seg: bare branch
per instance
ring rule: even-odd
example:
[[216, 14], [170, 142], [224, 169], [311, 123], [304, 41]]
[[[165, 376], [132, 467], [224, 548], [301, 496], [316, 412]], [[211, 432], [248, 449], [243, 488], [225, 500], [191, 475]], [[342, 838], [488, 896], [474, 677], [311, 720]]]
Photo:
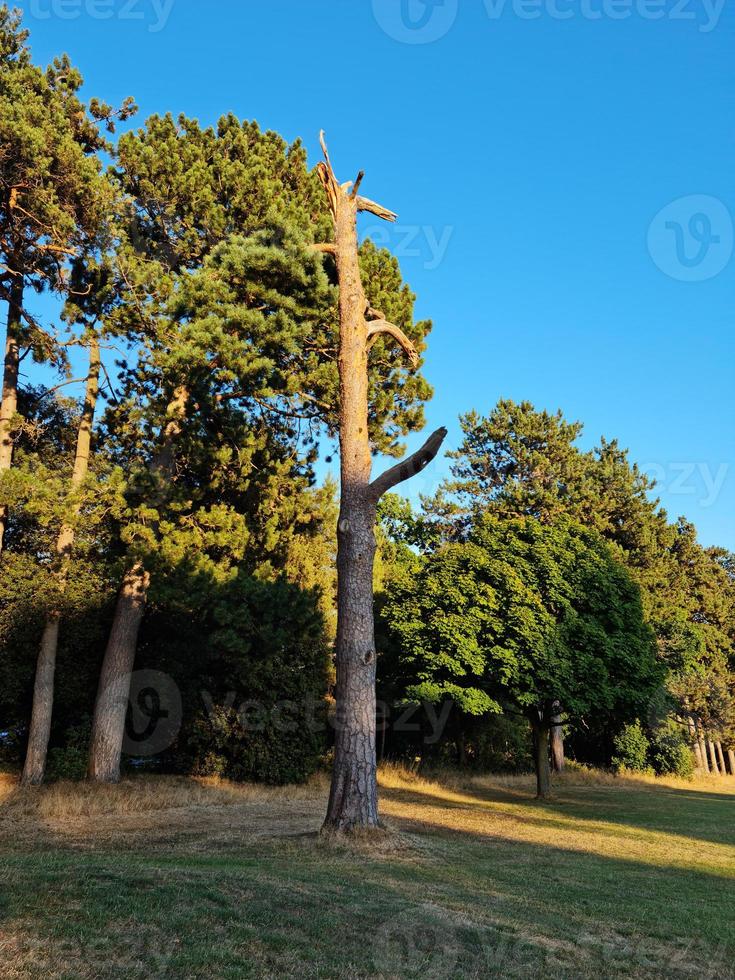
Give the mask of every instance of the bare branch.
[[326, 142], [325, 131], [322, 129], [319, 136], [320, 145], [328, 168], [331, 175], [333, 175], [334, 171], [330, 159]]
[[315, 243], [310, 246], [310, 249], [317, 252], [327, 254], [336, 254], [336, 247], [334, 243]]
[[43, 244], [37, 244], [36, 246], [39, 250], [61, 254], [73, 257], [77, 254], [75, 250], [51, 244], [41, 245]]
[[107, 385], [109, 389], [112, 400], [115, 405], [119, 405], [120, 402], [107, 369], [103, 362], [101, 364], [102, 370], [105, 376]]
[[395, 486], [411, 478], [425, 468], [436, 456], [447, 434], [447, 429], [443, 427], [434, 432], [420, 449], [404, 460], [387, 470], [372, 482], [369, 487], [370, 497], [376, 502], [387, 492]]
[[62, 388], [69, 385], [82, 383], [87, 380], [86, 376], [81, 378], [75, 378], [67, 380], [50, 388], [43, 391], [43, 392], [32, 399], [33, 404], [47, 397]]
[[365, 175], [365, 171], [361, 170], [358, 174], [351, 192], [351, 197], [354, 199], [357, 195], [361, 184], [363, 180]]
[[417, 368], [419, 361], [419, 355], [414, 345], [402, 330], [397, 326], [384, 319], [379, 319], [368, 322], [367, 341], [367, 350], [369, 351], [379, 336], [385, 334], [391, 336], [401, 347], [408, 358], [413, 368]]
[[371, 213], [384, 220], [391, 222], [395, 222], [397, 218], [397, 214], [385, 208], [379, 204], [359, 195], [356, 200], [357, 202], [357, 210], [361, 212], [366, 211]]

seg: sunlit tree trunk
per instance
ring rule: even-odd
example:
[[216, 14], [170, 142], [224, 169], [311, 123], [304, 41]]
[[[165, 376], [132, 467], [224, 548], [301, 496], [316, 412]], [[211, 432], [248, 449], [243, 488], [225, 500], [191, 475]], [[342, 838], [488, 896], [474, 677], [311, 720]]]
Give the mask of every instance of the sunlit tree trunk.
[[377, 503], [385, 492], [416, 473], [435, 457], [447, 430], [436, 431], [420, 451], [371, 482], [371, 451], [368, 420], [368, 356], [373, 340], [381, 334], [388, 334], [401, 346], [414, 367], [419, 362], [415, 349], [403, 332], [368, 305], [360, 274], [356, 220], [359, 211], [367, 211], [386, 220], [395, 220], [395, 214], [357, 194], [363, 175], [353, 183], [341, 184], [336, 180], [322, 135], [325, 162], [317, 168], [327, 196], [334, 224], [334, 242], [316, 247], [335, 258], [339, 288], [339, 427], [341, 482], [337, 561], [336, 712], [335, 751], [330, 795], [324, 829], [329, 832], [378, 827], [376, 748], [376, 658], [373, 605], [373, 570], [376, 545], [374, 532]]
[[698, 743], [700, 750], [700, 756], [702, 760], [704, 772], [709, 775], [710, 769], [708, 760], [706, 743], [700, 720], [696, 722], [696, 726]]
[[732, 749], [728, 749], [727, 751], [730, 773], [733, 776], [735, 776], [735, 751]]
[[550, 734], [552, 767], [555, 773], [559, 773], [563, 772], [565, 767], [564, 742], [562, 723], [561, 706], [559, 702], [554, 702], [554, 713], [551, 720], [551, 730]]
[[694, 753], [696, 762], [696, 766], [699, 771], [705, 771], [705, 762], [702, 757], [701, 747], [698, 740], [695, 723], [691, 715], [687, 715], [687, 722], [689, 730], [690, 738]]
[[727, 772], [727, 768], [725, 762], [722, 745], [719, 740], [715, 743], [716, 745], [717, 756], [718, 760], [721, 774], [726, 776]]
[[711, 772], [714, 774], [719, 775], [719, 769], [716, 754], [715, 748], [714, 744], [712, 740], [708, 740], [709, 753]]
[[[61, 611], [58, 607], [48, 610], [37, 661], [28, 744], [22, 778], [24, 784], [37, 784], [43, 781], [46, 763], [52, 716], [55, 672]], [[63, 523], [56, 542], [56, 550], [59, 563], [57, 583], [60, 596], [65, 592], [75, 534], [73, 520], [78, 515], [80, 507], [79, 492], [88, 472], [92, 431], [98, 393], [100, 362], [99, 344], [95, 335], [89, 337], [89, 365], [83, 409], [78, 428], [73, 469], [70, 486], [71, 521]]]
[[[145, 612], [149, 582], [149, 573], [142, 560], [137, 560], [126, 570], [118, 597], [112, 627], [103, 659], [93, 719], [88, 772], [89, 779], [99, 782], [117, 782], [120, 777], [120, 764], [130, 686], [140, 627]], [[176, 439], [180, 434], [189, 396], [188, 390], [182, 386], [177, 388], [167, 410], [168, 417], [160, 447], [151, 464], [151, 472], [157, 484], [153, 505], [158, 507], [166, 500], [167, 488], [174, 475]]]

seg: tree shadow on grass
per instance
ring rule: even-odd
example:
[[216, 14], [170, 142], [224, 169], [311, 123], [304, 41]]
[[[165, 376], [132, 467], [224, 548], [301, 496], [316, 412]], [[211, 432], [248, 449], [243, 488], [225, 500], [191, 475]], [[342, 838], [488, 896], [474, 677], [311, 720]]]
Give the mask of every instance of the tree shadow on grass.
[[[560, 818], [619, 825], [639, 830], [665, 833], [696, 841], [735, 846], [735, 793], [716, 793], [709, 788], [699, 790], [667, 785], [643, 784], [622, 779], [608, 785], [557, 783], [553, 785], [554, 797], [546, 803], [538, 803], [531, 788], [533, 781], [529, 776], [528, 789], [498, 785], [484, 785], [478, 781], [465, 784], [461, 792], [466, 795], [465, 805], [471, 805], [472, 797], [479, 803], [520, 806], [526, 809], [530, 815], [540, 812], [546, 815], [556, 813]], [[430, 794], [430, 790], [415, 788], [414, 792]]]
[[[104, 849], [86, 854], [70, 847], [61, 834], [46, 831], [33, 851], [11, 853], [0, 872], [2, 936], [24, 928], [30, 948], [49, 943], [71, 976], [351, 976], [356, 977], [607, 976], [727, 978], [734, 976], [735, 926], [732, 920], [733, 882], [702, 870], [662, 866], [549, 844], [518, 840], [481, 827], [466, 829], [439, 823], [435, 805], [458, 811], [465, 805], [404, 790], [389, 790], [385, 799], [424, 804], [415, 816], [392, 817], [416, 842], [415, 853], [387, 858], [317, 847], [310, 839], [238, 841], [236, 830], [228, 853], [154, 843], [121, 852], [108, 840]], [[525, 807], [512, 820], [527, 821], [533, 814]], [[304, 818], [304, 831], [312, 830], [313, 814]], [[509, 823], [511, 818], [501, 811], [498, 821]]]

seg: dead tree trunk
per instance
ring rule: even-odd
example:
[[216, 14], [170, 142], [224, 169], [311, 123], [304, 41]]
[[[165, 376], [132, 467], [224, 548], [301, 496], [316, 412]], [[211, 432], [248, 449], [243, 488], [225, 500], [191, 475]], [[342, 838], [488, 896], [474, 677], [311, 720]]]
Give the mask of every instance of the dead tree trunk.
[[418, 452], [371, 482], [371, 450], [368, 425], [368, 353], [378, 335], [388, 334], [401, 346], [414, 368], [418, 362], [417, 351], [401, 329], [390, 323], [367, 303], [360, 275], [356, 219], [359, 212], [367, 211], [387, 221], [395, 220], [395, 214], [357, 194], [363, 174], [353, 183], [340, 184], [335, 177], [322, 133], [321, 141], [325, 159], [317, 168], [327, 195], [335, 229], [334, 242], [316, 247], [335, 258], [339, 288], [339, 318], [340, 330], [338, 363], [340, 383], [339, 426], [341, 477], [340, 513], [338, 522], [336, 671], [336, 711], [335, 756], [325, 830], [338, 831], [378, 827], [376, 756], [376, 659], [373, 610], [373, 569], [376, 544], [374, 533], [377, 503], [384, 493], [421, 470], [435, 457], [446, 435], [446, 429], [437, 430]]
[[[30, 785], [42, 783], [44, 776], [51, 725], [54, 691], [54, 681], [61, 610], [57, 608], [48, 611], [37, 660], [28, 744], [22, 779], [23, 784]], [[74, 464], [70, 485], [71, 521], [79, 514], [80, 503], [77, 495], [88, 473], [91, 437], [98, 392], [100, 365], [99, 342], [92, 334], [89, 340], [89, 365], [83, 409], [78, 428]], [[57, 581], [60, 597], [64, 593], [68, 577], [69, 565], [75, 534], [74, 523], [64, 521], [55, 544], [59, 562]]]
[[[17, 394], [19, 367], [19, 346], [18, 333], [21, 322], [24, 286], [23, 276], [18, 274], [13, 277], [9, 292], [7, 328], [3, 373], [2, 398], [0, 409], [0, 475], [10, 469], [12, 462], [14, 441], [13, 436], [13, 419], [17, 411]], [[8, 515], [8, 506], [3, 503], [0, 507], [0, 553], [2, 552]]]
[[557, 701], [553, 706], [554, 714], [551, 720], [551, 730], [550, 735], [552, 767], [555, 773], [559, 773], [563, 772], [565, 767], [564, 744], [564, 739], [562, 727], [561, 704]]
[[[93, 718], [88, 771], [89, 778], [98, 782], [118, 782], [120, 775], [120, 762], [131, 679], [140, 627], [146, 607], [149, 575], [143, 560], [139, 559], [130, 566], [124, 576], [118, 598], [111, 630], [102, 664]], [[160, 447], [153, 460], [150, 469], [155, 482], [153, 506], [160, 506], [166, 499], [168, 486], [174, 475], [174, 450], [176, 439], [180, 433], [189, 397], [188, 388], [179, 386], [167, 408], [168, 421], [165, 427]]]

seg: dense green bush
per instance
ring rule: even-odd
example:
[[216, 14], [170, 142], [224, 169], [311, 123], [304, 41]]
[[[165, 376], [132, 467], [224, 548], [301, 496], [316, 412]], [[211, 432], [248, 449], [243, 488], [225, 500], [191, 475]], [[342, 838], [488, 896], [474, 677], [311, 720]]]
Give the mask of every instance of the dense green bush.
[[174, 746], [158, 760], [163, 769], [279, 784], [304, 780], [318, 768], [327, 745], [325, 711], [329, 658], [324, 624], [316, 592], [301, 589], [283, 580], [268, 582], [242, 575], [209, 589], [203, 582], [192, 582], [189, 595], [196, 598], [197, 607], [185, 610], [179, 607], [185, 596], [161, 609], [147, 622], [137, 666], [166, 672], [181, 693], [182, 721]]
[[688, 779], [693, 777], [695, 768], [692, 753], [683, 731], [675, 722], [669, 720], [652, 734], [650, 742], [649, 757], [654, 770], [658, 775], [674, 775]]
[[640, 723], [637, 719], [634, 723], [626, 725], [614, 739], [614, 755], [612, 759], [613, 768], [617, 771], [626, 770], [640, 772], [649, 770], [648, 759], [649, 743]]
[[78, 781], [85, 778], [88, 764], [88, 749], [91, 725], [88, 719], [85, 723], [67, 729], [65, 745], [53, 748], [49, 751], [46, 772], [46, 778], [50, 780], [69, 780]]

